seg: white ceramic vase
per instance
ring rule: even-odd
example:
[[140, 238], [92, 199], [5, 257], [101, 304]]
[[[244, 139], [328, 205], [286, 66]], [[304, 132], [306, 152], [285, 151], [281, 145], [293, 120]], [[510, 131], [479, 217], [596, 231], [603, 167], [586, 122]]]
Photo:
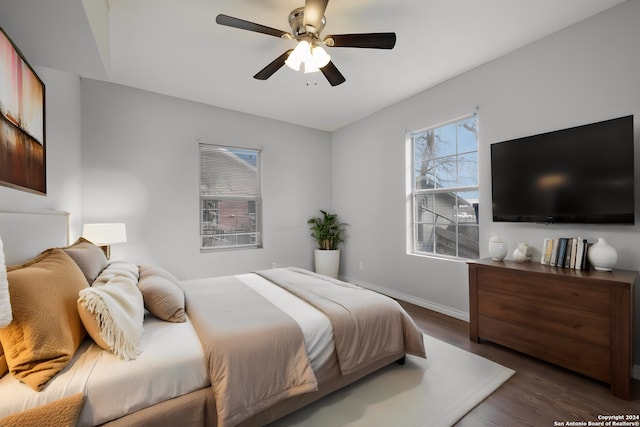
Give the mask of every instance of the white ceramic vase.
[[489, 240], [489, 244], [488, 248], [489, 250], [489, 254], [492, 260], [497, 261], [503, 261], [507, 253], [507, 244], [498, 237], [494, 237]]
[[588, 249], [588, 257], [589, 261], [596, 270], [607, 271], [611, 271], [617, 262], [618, 257], [615, 248], [608, 244], [604, 238], [599, 238], [597, 242]]

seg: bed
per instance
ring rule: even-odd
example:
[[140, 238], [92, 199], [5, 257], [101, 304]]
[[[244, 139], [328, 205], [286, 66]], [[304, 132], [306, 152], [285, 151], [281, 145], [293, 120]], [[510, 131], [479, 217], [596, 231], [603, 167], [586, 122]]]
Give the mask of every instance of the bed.
[[[92, 243], [81, 239], [68, 245], [68, 215], [47, 211], [0, 211], [0, 231], [7, 263], [19, 265], [7, 268], [13, 318], [10, 325], [0, 329], [0, 420], [0, 425], [41, 425], [43, 417], [52, 425], [105, 426], [264, 426], [389, 364], [402, 361], [406, 353], [426, 357], [421, 334], [411, 319], [395, 301], [357, 286], [297, 268], [270, 269], [245, 274], [180, 281], [162, 267], [121, 261], [108, 262]], [[45, 342], [53, 337], [65, 351], [54, 348], [46, 365], [39, 366]], [[23, 326], [29, 315], [41, 318], [34, 343], [27, 344], [35, 321]], [[49, 332], [49, 327], [63, 317], [72, 324]], [[23, 239], [25, 235], [42, 236], [44, 244]], [[35, 353], [25, 362], [19, 359], [26, 354]], [[47, 282], [38, 289], [35, 282]]]

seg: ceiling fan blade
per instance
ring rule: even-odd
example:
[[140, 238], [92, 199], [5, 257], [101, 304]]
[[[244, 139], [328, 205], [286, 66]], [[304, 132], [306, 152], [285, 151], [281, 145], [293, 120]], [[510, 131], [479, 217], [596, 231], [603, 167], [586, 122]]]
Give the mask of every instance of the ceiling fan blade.
[[277, 71], [284, 65], [286, 60], [289, 55], [293, 50], [292, 48], [281, 55], [261, 70], [254, 76], [255, 79], [266, 80]]
[[319, 32], [323, 26], [322, 22], [328, 2], [328, 0], [305, 0], [304, 17], [304, 26], [311, 26]]
[[291, 34], [284, 31], [276, 29], [259, 24], [226, 15], [222, 14], [218, 14], [216, 18], [216, 23], [222, 25], [245, 30], [261, 33], [277, 37], [281, 37], [286, 36]]
[[396, 34], [392, 32], [387, 32], [385, 33], [365, 33], [353, 34], [331, 35], [325, 37], [324, 42], [327, 46], [334, 47], [350, 47], [365, 48], [388, 49], [393, 49], [396, 42]]
[[342, 84], [347, 80], [345, 78], [330, 60], [329, 63], [324, 67], [320, 69], [320, 70], [327, 79], [332, 86], [336, 86]]

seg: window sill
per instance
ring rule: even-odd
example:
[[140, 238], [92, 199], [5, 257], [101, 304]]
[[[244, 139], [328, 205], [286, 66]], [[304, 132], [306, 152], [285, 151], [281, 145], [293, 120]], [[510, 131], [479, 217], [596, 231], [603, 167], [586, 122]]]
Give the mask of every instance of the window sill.
[[407, 255], [422, 258], [426, 258], [441, 261], [446, 261], [460, 263], [466, 263], [474, 259], [470, 258], [466, 258], [435, 254], [421, 253], [411, 252], [407, 252]]

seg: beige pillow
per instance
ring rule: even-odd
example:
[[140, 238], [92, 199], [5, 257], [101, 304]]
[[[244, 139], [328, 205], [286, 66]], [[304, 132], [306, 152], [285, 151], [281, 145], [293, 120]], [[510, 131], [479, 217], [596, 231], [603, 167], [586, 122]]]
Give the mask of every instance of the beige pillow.
[[5, 427], [40, 427], [44, 426], [71, 427], [75, 426], [83, 404], [84, 398], [83, 392], [31, 409], [4, 417], [0, 421], [0, 426]]
[[149, 275], [153, 275], [163, 277], [170, 281], [179, 287], [180, 283], [178, 279], [171, 273], [165, 269], [161, 267], [154, 265], [140, 265], [140, 278]]
[[185, 300], [183, 290], [179, 285], [179, 281], [169, 272], [157, 266], [151, 266], [141, 265], [138, 286], [143, 296], [145, 308], [155, 316], [162, 320], [177, 323], [186, 322], [185, 305]]
[[76, 263], [82, 271], [89, 285], [91, 285], [99, 274], [107, 267], [108, 261], [102, 249], [82, 237], [72, 245], [63, 249]]
[[111, 348], [104, 340], [101, 335], [101, 330], [97, 315], [89, 311], [86, 306], [78, 301], [77, 306], [79, 315], [84, 326], [87, 332], [97, 345], [106, 350], [111, 352]]
[[8, 367], [12, 375], [35, 390], [40, 391], [50, 379], [66, 366], [86, 334], [77, 310], [76, 303], [79, 291], [89, 286], [79, 266], [62, 250], [53, 248], [33, 260], [20, 266], [8, 267], [8, 278], [13, 314], [13, 322], [8, 326], [0, 329], [0, 340], [3, 346]]

